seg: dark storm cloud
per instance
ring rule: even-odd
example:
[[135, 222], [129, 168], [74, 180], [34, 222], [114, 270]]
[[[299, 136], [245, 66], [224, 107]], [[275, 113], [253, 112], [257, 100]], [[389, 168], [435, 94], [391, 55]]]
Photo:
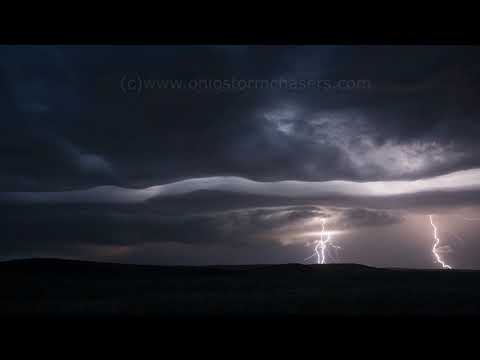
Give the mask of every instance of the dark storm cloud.
[[370, 209], [356, 209], [326, 208], [315, 206], [256, 207], [216, 212], [207, 212], [191, 214], [170, 214], [167, 209], [161, 210], [146, 206], [132, 206], [60, 205], [50, 206], [47, 211], [40, 206], [1, 206], [0, 215], [2, 221], [0, 249], [2, 256], [31, 252], [45, 252], [61, 249], [67, 250], [93, 248], [97, 246], [107, 246], [116, 247], [129, 246], [133, 247], [148, 243], [157, 244], [167, 243], [188, 244], [197, 246], [210, 245], [218, 245], [234, 247], [243, 246], [278, 246], [284, 236], [295, 237], [311, 219], [338, 217], [345, 227], [380, 226], [395, 223], [401, 219], [389, 212]]
[[[2, 139], [4, 161], [3, 190], [50, 190], [86, 187], [105, 184], [142, 187], [190, 177], [226, 175], [237, 175], [259, 180], [325, 180], [330, 179], [363, 180], [416, 178], [479, 166], [476, 140], [480, 132], [476, 102], [478, 96], [479, 74], [476, 65], [480, 56], [479, 49], [472, 47], [202, 47], [197, 46], [133, 47], [2, 47], [0, 86], [3, 92]], [[236, 91], [154, 89], [137, 94], [123, 94], [119, 86], [122, 75], [140, 73], [144, 79], [200, 80], [204, 79], [313, 80], [367, 79], [371, 84], [370, 89], [326, 90], [251, 89]], [[59, 146], [58, 142], [74, 146], [83, 156], [74, 156], [68, 146]], [[26, 181], [11, 184], [16, 177]]]
[[[68, 189], [112, 181], [115, 179], [113, 166], [103, 156], [85, 149], [69, 140], [68, 129], [81, 118], [82, 110], [87, 104], [77, 89], [79, 85], [73, 65], [64, 63], [62, 50], [51, 47], [2, 47], [0, 65], [0, 88], [2, 92], [2, 121], [0, 125], [0, 138], [2, 174], [0, 178], [0, 186], [14, 190], [22, 189], [29, 186], [32, 190], [45, 189]], [[12, 179], [20, 179], [15, 183]]]
[[[115, 179], [115, 171], [112, 164], [102, 156], [84, 150], [64, 138], [40, 130], [36, 131], [19, 129], [3, 129], [1, 146], [3, 152], [0, 156], [2, 161], [2, 170], [6, 175], [22, 177], [30, 184], [32, 190], [51, 189], [69, 189], [94, 183], [103, 182], [109, 182]], [[25, 187], [24, 183], [20, 182], [16, 184], [11, 184], [11, 190], [19, 190]]]
[[401, 222], [402, 218], [395, 214], [385, 211], [373, 210], [367, 209], [356, 208], [352, 209], [348, 209], [343, 212], [342, 215], [346, 220], [349, 226], [353, 227], [372, 226], [379, 226], [395, 224]]

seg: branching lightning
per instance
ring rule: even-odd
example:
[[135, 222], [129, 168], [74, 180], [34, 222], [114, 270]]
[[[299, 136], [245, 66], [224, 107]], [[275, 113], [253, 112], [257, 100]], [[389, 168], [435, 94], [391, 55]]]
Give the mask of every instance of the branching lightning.
[[439, 246], [440, 240], [437, 234], [437, 229], [433, 221], [433, 216], [429, 215], [430, 222], [433, 229], [433, 236], [435, 240], [433, 245], [432, 252], [433, 253], [437, 263], [441, 264], [443, 268], [448, 269], [452, 269], [452, 267], [444, 262], [441, 258], [439, 253], [439, 249], [438, 244]]
[[332, 236], [331, 238], [331, 233], [326, 230], [326, 219], [322, 218], [321, 221], [322, 225], [322, 229], [320, 235], [320, 239], [314, 242], [315, 243], [314, 252], [313, 254], [305, 259], [306, 260], [316, 256], [318, 264], [326, 264], [326, 249], [329, 245], [334, 248], [338, 249], [340, 247], [331, 244]]

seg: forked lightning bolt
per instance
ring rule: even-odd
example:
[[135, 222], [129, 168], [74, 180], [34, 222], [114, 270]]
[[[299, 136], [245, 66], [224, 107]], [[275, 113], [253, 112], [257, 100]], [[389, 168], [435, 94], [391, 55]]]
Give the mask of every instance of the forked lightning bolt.
[[430, 222], [433, 229], [433, 234], [435, 241], [432, 249], [432, 253], [433, 253], [437, 263], [441, 264], [443, 268], [450, 269], [451, 269], [451, 266], [445, 263], [441, 258], [437, 248], [440, 242], [440, 240], [438, 237], [437, 233], [437, 229], [433, 221], [433, 216], [429, 215]]
[[[315, 256], [317, 257], [317, 263], [320, 264], [325, 264], [326, 262], [326, 257], [325, 252], [327, 247], [331, 241], [331, 235], [328, 231], [327, 232], [325, 227], [326, 221], [326, 219], [321, 219], [322, 225], [322, 230], [320, 235], [320, 239], [315, 242], [314, 254], [313, 254], [304, 260], [307, 260]], [[330, 246], [336, 247], [334, 246], [330, 244]]]

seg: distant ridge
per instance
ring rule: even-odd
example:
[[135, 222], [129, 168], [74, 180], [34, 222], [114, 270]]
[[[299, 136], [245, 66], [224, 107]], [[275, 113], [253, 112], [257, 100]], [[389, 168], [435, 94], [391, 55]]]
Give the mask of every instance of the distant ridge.
[[83, 260], [56, 258], [48, 258], [40, 257], [38, 258], [31, 258], [13, 259], [0, 261], [0, 266], [12, 266], [16, 267], [21, 266], [49, 267], [54, 266], [83, 266], [106, 267], [144, 268], [148, 268], [152, 269], [156, 268], [160, 269], [164, 268], [183, 269], [208, 269], [231, 270], [275, 269], [276, 270], [286, 269], [291, 270], [295, 269], [300, 270], [313, 270], [328, 269], [333, 270], [348, 269], [352, 270], [357, 269], [381, 269], [365, 265], [352, 263], [315, 264], [288, 263], [284, 264], [256, 264], [234, 265], [165, 265], [141, 264], [136, 264], [109, 262], [102, 262]]
[[130, 270], [171, 271], [195, 271], [199, 272], [224, 271], [230, 272], [235, 271], [275, 271], [290, 272], [294, 271], [311, 272], [351, 272], [380, 271], [403, 272], [407, 271], [418, 272], [475, 272], [479, 270], [463, 269], [457, 269], [449, 270], [425, 268], [427, 269], [392, 267], [377, 267], [354, 263], [307, 264], [297, 263], [271, 264], [252, 264], [228, 265], [224, 264], [212, 265], [168, 265], [136, 264], [109, 262], [57, 258], [40, 257], [36, 258], [32, 258], [12, 259], [0, 261], [0, 269], [30, 269], [38, 271], [48, 270], [55, 271], [73, 269], [77, 270], [86, 269], [99, 270], [104, 269], [119, 270]]

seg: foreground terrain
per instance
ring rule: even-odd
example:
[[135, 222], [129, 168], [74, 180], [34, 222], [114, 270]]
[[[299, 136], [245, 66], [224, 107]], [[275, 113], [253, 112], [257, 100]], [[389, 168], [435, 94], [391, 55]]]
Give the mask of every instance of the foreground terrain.
[[218, 317], [232, 317], [375, 316], [478, 316], [480, 312], [480, 271], [464, 271], [380, 269], [349, 264], [315, 265], [287, 264], [283, 265], [216, 266], [202, 267], [173, 267], [126, 265], [51, 259], [33, 259], [0, 262], [0, 316], [158, 316], [167, 318]]

